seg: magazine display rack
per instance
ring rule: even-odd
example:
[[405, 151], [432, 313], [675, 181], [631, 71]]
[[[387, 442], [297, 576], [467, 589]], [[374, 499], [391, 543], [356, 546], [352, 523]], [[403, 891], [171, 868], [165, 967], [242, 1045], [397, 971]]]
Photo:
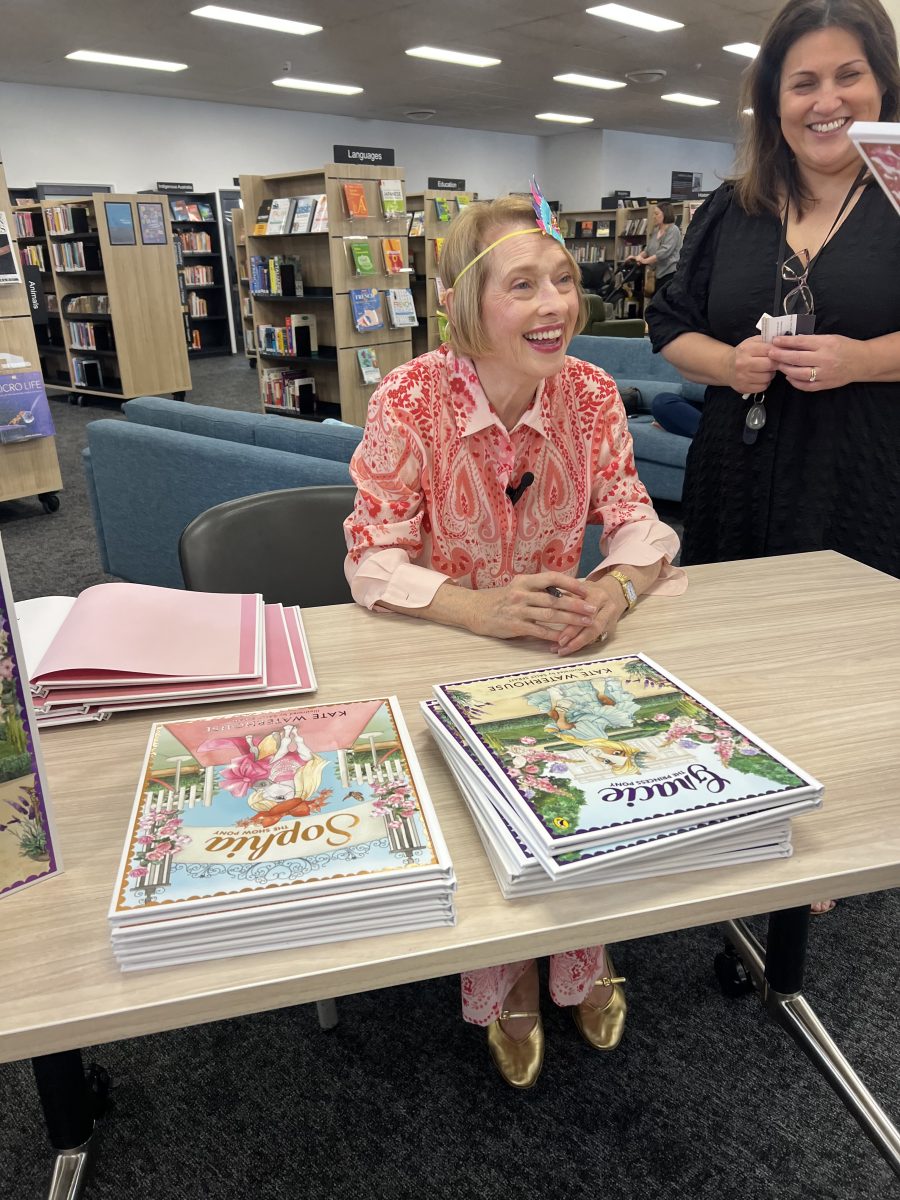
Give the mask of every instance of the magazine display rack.
[[[0, 446], [0, 502], [37, 495], [48, 513], [59, 508], [59, 499], [56, 493], [63, 487], [54, 437], [41, 437]], [[0, 286], [0, 351], [16, 355], [30, 364], [29, 369], [38, 370], [40, 359], [23, 275], [19, 283]], [[12, 217], [3, 166], [0, 160], [0, 211], [6, 214], [12, 242], [16, 243], [16, 229]], [[14, 372], [16, 368], [5, 369], [0, 365], [0, 375]]]
[[[383, 211], [381, 182], [393, 181], [403, 190], [404, 169], [328, 164], [319, 168], [273, 175], [240, 176], [240, 184], [251, 285], [250, 296], [259, 372], [261, 403], [265, 411], [311, 419], [335, 417], [354, 424], [364, 425], [369, 398], [378, 381], [364, 382], [362, 359], [373, 355], [380, 377], [414, 357], [410, 327], [391, 328], [385, 293], [388, 288], [409, 287], [410, 273], [388, 273], [382, 252], [382, 238], [397, 239], [405, 268], [408, 264], [405, 212], [387, 217]], [[378, 291], [383, 325], [365, 332], [355, 326], [351, 292], [362, 288]], [[273, 220], [266, 224], [265, 213], [296, 212], [290, 200], [318, 198], [307, 210], [310, 232], [255, 232], [263, 225], [267, 230], [280, 227]], [[299, 280], [262, 290], [254, 284], [254, 261], [266, 260], [266, 269], [283, 263], [294, 275], [299, 260]], [[351, 246], [368, 240], [374, 272], [360, 273]], [[283, 379], [302, 395], [290, 401], [272, 397]], [[261, 327], [288, 332], [274, 345], [265, 345], [258, 334]], [[367, 215], [350, 215], [348, 197], [361, 198]], [[290, 336], [303, 321], [303, 339]], [[327, 205], [327, 228], [320, 227]], [[296, 222], [284, 221], [290, 229]]]
[[[44, 263], [41, 278], [50, 321], [39, 333], [41, 362], [47, 386], [68, 391], [80, 405], [84, 396], [110, 396], [124, 400], [145, 394], [171, 393], [180, 399], [191, 386], [183, 316], [173, 252], [173, 237], [166, 195], [96, 193], [89, 197], [48, 200], [13, 210], [20, 239]], [[32, 232], [27, 238], [22, 231], [28, 226]]]
[[[417, 229], [416, 214], [422, 213], [422, 233], [410, 236], [410, 259], [415, 268], [413, 289], [420, 324], [418, 336], [414, 330], [413, 344], [416, 354], [438, 348], [441, 343], [438, 314], [442, 307], [438, 296], [443, 285], [440, 266], [440, 245], [461, 205], [478, 199], [477, 193], [427, 189], [407, 197], [407, 207], [411, 220], [411, 231]], [[446, 214], [443, 218], [439, 215], [439, 209]]]
[[167, 194], [172, 230], [189, 359], [234, 354], [228, 301], [227, 268], [223, 253], [224, 242], [217, 193], [178, 192]]

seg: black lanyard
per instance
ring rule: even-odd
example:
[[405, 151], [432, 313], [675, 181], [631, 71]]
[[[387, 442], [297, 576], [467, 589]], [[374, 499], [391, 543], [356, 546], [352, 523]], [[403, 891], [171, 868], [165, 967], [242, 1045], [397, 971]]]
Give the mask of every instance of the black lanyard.
[[[776, 272], [775, 289], [772, 311], [772, 316], [778, 316], [781, 311], [783, 271], [787, 246], [787, 234], [789, 207], [790, 202], [788, 199], [782, 224], [778, 263]], [[823, 251], [861, 182], [867, 173], [868, 168], [863, 164], [850, 187], [832, 224], [822, 244], [816, 254], [810, 261], [805, 273], [807, 282], [811, 271]]]

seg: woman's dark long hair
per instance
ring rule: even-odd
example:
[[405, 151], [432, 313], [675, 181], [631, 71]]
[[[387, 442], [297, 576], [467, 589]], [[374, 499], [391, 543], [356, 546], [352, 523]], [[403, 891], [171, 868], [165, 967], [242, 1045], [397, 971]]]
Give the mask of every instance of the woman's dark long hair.
[[879, 0], [789, 0], [767, 29], [759, 52], [745, 76], [740, 108], [752, 108], [739, 149], [735, 192], [738, 200], [747, 213], [779, 212], [786, 197], [801, 213], [812, 198], [804, 193], [796, 172], [793, 155], [782, 134], [779, 115], [780, 82], [785, 56], [797, 40], [809, 33], [830, 28], [841, 28], [858, 37], [879, 86], [884, 92], [879, 120], [893, 122], [900, 119], [900, 67], [896, 34], [892, 21]]

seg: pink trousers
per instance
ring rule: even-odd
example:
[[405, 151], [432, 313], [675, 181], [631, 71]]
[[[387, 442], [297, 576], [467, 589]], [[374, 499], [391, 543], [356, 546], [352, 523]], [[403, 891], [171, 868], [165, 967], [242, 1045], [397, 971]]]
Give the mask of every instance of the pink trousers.
[[[533, 960], [525, 960], [467, 972], [461, 974], [462, 1014], [465, 1021], [482, 1026], [488, 1025], [499, 1018], [507, 996]], [[549, 986], [552, 999], [558, 1006], [575, 1006], [588, 997], [596, 980], [605, 972], [605, 959], [604, 946], [599, 945], [550, 956]]]

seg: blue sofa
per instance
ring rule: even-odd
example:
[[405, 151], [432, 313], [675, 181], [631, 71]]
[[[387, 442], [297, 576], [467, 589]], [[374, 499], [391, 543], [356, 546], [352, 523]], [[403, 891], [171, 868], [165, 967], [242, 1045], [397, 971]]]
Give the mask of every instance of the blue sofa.
[[329, 484], [352, 484], [348, 463], [362, 435], [362, 429], [336, 424], [323, 424], [270, 415], [225, 410], [153, 397], [139, 397], [122, 405], [126, 420], [101, 420], [89, 423], [83, 459], [103, 570], [127, 581], [183, 588], [177, 550], [180, 532], [198, 514], [225, 500], [280, 488]]
[[637, 387], [641, 392], [644, 411], [629, 418], [629, 427], [633, 438], [635, 460], [639, 476], [653, 499], [681, 501], [685, 463], [690, 440], [654, 427], [649, 409], [650, 403], [658, 392], [673, 392], [691, 400], [703, 400], [705, 386], [686, 381], [661, 355], [654, 355], [648, 338], [596, 337], [581, 335], [573, 339], [568, 349], [569, 354], [600, 366], [610, 374], [619, 388]]

